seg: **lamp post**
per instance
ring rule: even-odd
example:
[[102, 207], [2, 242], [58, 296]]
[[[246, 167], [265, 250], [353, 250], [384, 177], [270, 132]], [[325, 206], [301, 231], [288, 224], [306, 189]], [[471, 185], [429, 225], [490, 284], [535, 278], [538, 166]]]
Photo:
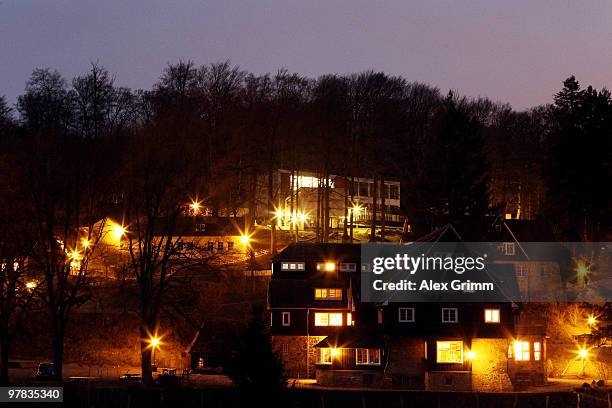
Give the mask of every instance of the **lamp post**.
[[152, 349], [152, 371], [156, 372], [157, 370], [156, 355], [156, 349], [159, 347], [160, 343], [160, 338], [156, 336], [158, 335], [153, 335], [149, 340], [150, 346]]
[[585, 373], [586, 361], [588, 356], [588, 352], [586, 348], [583, 347], [579, 349], [579, 355], [581, 359], [582, 363], [581, 377], [584, 377]]

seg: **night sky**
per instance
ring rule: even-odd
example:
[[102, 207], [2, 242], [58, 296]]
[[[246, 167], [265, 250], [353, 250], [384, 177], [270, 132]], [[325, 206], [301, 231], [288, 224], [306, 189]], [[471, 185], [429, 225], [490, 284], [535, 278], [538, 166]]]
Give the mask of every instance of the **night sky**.
[[470, 96], [480, 95], [511, 103], [517, 110], [549, 102], [564, 78], [574, 73], [583, 84], [612, 87], [612, 0], [425, 0], [421, 1], [327, 0], [255, 0], [249, 1], [221, 0], [213, 1], [191, 0], [0, 0], [0, 91], [13, 103], [34, 67], [54, 67], [68, 78], [86, 71], [90, 61], [97, 61], [115, 74], [117, 84], [137, 88], [148, 88], [156, 81], [166, 64], [181, 59], [192, 59], [198, 64], [229, 60], [245, 69], [257, 73], [273, 72], [282, 67], [309, 76], [325, 73], [344, 73], [372, 69], [403, 75], [410, 81], [421, 81], [437, 86], [445, 93], [450, 87]]

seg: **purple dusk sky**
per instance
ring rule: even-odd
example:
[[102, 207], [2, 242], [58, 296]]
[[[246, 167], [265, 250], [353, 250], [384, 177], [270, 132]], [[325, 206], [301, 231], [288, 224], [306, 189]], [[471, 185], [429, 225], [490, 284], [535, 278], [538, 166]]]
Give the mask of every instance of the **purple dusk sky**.
[[273, 72], [282, 67], [309, 76], [325, 73], [343, 73], [374, 69], [437, 86], [445, 93], [450, 87], [467, 96], [487, 96], [494, 100], [510, 102], [517, 110], [552, 101], [553, 93], [560, 89], [562, 80], [574, 73], [584, 85], [612, 87], [612, 0], [393, 0], [387, 1], [365, 0], [212, 0], [0, 0], [0, 91], [13, 103], [34, 67], [53, 67], [69, 78], [87, 71], [90, 61], [98, 61], [116, 76], [117, 83], [134, 88], [149, 88], [157, 79], [167, 63], [189, 58], [199, 64], [229, 60], [247, 70], [257, 73]]

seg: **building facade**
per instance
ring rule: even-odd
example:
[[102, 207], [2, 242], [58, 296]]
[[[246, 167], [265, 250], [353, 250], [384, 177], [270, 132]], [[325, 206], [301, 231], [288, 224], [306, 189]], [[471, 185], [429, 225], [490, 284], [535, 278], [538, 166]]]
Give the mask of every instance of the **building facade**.
[[509, 390], [524, 383], [539, 384], [545, 382], [546, 338], [537, 332], [522, 336], [515, 326], [517, 307], [511, 303], [395, 303], [381, 304], [360, 302], [360, 246], [348, 244], [309, 244], [299, 243], [290, 245], [274, 258], [272, 278], [269, 289], [269, 303], [273, 344], [283, 361], [288, 375], [295, 378], [315, 378], [320, 385], [443, 390], [477, 390], [498, 391]]

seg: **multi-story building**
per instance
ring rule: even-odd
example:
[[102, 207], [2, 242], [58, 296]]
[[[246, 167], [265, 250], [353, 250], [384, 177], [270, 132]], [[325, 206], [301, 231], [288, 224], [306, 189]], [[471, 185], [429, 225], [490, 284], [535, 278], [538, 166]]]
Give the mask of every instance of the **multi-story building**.
[[[512, 382], [518, 380], [541, 384], [545, 380], [544, 367], [546, 348], [545, 335], [529, 333], [522, 336], [515, 328], [516, 309], [511, 302], [467, 303], [367, 303], [360, 300], [360, 270], [368, 264], [361, 264], [360, 245], [342, 244], [299, 244], [290, 245], [274, 258], [272, 279], [269, 288], [269, 303], [273, 344], [282, 358], [289, 376], [315, 378], [320, 385], [367, 386], [422, 389], [483, 390], [504, 390], [512, 388]], [[513, 277], [511, 266], [500, 266], [507, 269], [508, 276]]]
[[[275, 205], [274, 209], [280, 228], [288, 228], [292, 221], [298, 223], [301, 229], [312, 227], [316, 224], [317, 207], [321, 208], [321, 189], [325, 188], [329, 190], [329, 216], [331, 228], [342, 228], [345, 222], [350, 222], [351, 212], [355, 226], [366, 226], [371, 224], [373, 213], [374, 194], [376, 191], [377, 203], [377, 224], [382, 221], [382, 198], [384, 194], [384, 211], [386, 224], [401, 226], [404, 220], [400, 212], [400, 182], [393, 180], [384, 180], [384, 192], [380, 187], [380, 182], [374, 188], [374, 179], [361, 177], [349, 177], [337, 175], [331, 175], [326, 178], [312, 172], [302, 171], [292, 171], [280, 169], [273, 173], [272, 185]], [[266, 176], [258, 179], [257, 198], [257, 216], [262, 219], [268, 210], [267, 206], [269, 182]]]

